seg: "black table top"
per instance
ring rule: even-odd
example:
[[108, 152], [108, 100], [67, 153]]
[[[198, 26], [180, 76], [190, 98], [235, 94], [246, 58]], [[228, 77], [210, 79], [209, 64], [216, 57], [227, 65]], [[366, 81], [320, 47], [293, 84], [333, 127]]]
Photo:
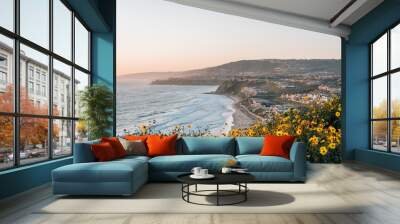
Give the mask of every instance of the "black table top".
[[189, 176], [193, 173], [190, 173], [186, 174], [178, 175], [177, 180], [183, 183], [190, 184], [227, 184], [246, 183], [251, 182], [255, 180], [255, 178], [253, 175], [246, 173], [247, 174], [239, 173], [230, 173], [226, 174], [218, 173], [212, 173], [215, 177], [211, 179], [194, 179]]

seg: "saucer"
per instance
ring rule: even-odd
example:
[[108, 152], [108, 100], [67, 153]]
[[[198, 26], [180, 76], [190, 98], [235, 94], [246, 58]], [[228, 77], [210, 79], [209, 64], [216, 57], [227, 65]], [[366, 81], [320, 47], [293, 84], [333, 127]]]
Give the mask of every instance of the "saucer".
[[190, 178], [195, 179], [211, 179], [215, 177], [215, 176], [211, 174], [203, 175], [196, 175], [192, 174], [191, 176], [190, 174]]

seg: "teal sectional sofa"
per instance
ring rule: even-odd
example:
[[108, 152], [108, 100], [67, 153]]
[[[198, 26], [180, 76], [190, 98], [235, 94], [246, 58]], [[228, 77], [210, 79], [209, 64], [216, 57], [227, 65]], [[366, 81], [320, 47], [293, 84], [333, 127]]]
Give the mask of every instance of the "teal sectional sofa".
[[303, 143], [295, 142], [292, 146], [290, 153], [290, 159], [272, 156], [259, 156], [263, 143], [264, 137], [240, 137], [236, 138], [224, 137], [182, 137], [177, 142], [177, 155], [152, 157], [140, 156], [129, 156], [121, 159], [105, 162], [96, 162], [90, 148], [91, 144], [98, 143], [98, 141], [75, 144], [74, 163], [66, 166], [60, 167], [52, 171], [52, 184], [54, 194], [81, 195], [132, 195], [142, 186], [149, 181], [155, 182], [170, 181], [176, 181], [176, 177], [181, 174], [190, 172], [193, 167], [199, 166], [208, 169], [212, 172], [217, 172], [230, 160], [236, 160], [241, 167], [246, 169], [256, 177], [256, 181], [263, 182], [304, 182], [306, 178], [306, 162], [305, 157], [306, 149]]

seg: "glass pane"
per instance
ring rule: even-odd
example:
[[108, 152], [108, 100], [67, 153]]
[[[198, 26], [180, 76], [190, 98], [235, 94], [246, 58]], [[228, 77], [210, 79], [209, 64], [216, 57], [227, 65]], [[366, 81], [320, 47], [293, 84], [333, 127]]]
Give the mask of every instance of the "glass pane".
[[49, 100], [48, 85], [48, 66], [49, 58], [48, 56], [21, 44], [20, 80], [21, 84], [20, 97], [20, 109], [22, 113], [29, 114], [34, 114], [47, 115], [48, 113]]
[[380, 74], [387, 71], [387, 34], [385, 34], [375, 42], [372, 46], [373, 50], [372, 55], [373, 62], [372, 66], [373, 68], [373, 76]]
[[9, 116], [0, 116], [0, 166], [0, 170], [5, 168], [12, 167], [14, 162], [13, 145], [13, 118]]
[[86, 123], [82, 120], [80, 120], [75, 122], [75, 143], [78, 142], [84, 142], [88, 140], [88, 131]]
[[372, 124], [372, 133], [373, 131], [372, 137], [373, 145], [373, 149], [384, 151], [387, 151], [387, 121], [373, 121]]
[[12, 31], [14, 30], [13, 27], [14, 8], [13, 3], [15, 1], [11, 0], [1, 0], [0, 3], [0, 26], [9, 30]]
[[79, 20], [75, 18], [75, 63], [86, 69], [89, 69], [89, 33], [86, 29], [80, 22]]
[[75, 69], [75, 117], [79, 117], [81, 113], [80, 101], [80, 97], [81, 93], [89, 84], [89, 75], [80, 71], [80, 70]]
[[400, 25], [397, 25], [396, 27], [391, 30], [391, 69], [399, 68], [400, 66]]
[[400, 118], [400, 76], [400, 72], [396, 73], [391, 75], [391, 116]]
[[72, 16], [72, 12], [59, 0], [53, 0], [53, 18], [54, 16], [53, 23], [53, 51], [58, 54], [70, 60], [71, 60], [72, 42], [71, 44], [72, 32], [72, 24], [71, 20]]
[[69, 155], [73, 154], [72, 153], [72, 121], [70, 120], [53, 120], [53, 132], [52, 136], [53, 140], [53, 156], [55, 157], [59, 157]]
[[373, 90], [372, 92], [373, 96], [372, 102], [373, 100], [373, 118], [386, 118], [387, 116], [387, 76], [376, 79], [374, 79], [372, 85], [373, 83]]
[[53, 114], [57, 116], [68, 117], [72, 117], [72, 77], [71, 73], [72, 71], [71, 67], [59, 61], [54, 59], [53, 62]]
[[14, 83], [13, 62], [13, 40], [6, 37], [0, 34], [0, 112], [13, 112], [14, 102]]
[[392, 124], [391, 131], [391, 142], [392, 140], [391, 151], [393, 152], [400, 153], [400, 120], [394, 120], [396, 121], [391, 121], [391, 126]]
[[37, 162], [43, 160], [49, 159], [48, 146], [48, 119], [39, 118], [21, 117], [20, 120], [20, 163], [25, 164]]
[[49, 44], [49, 0], [34, 0], [36, 1], [28, 0], [20, 0], [20, 32], [22, 36], [39, 45], [43, 47], [48, 48]]

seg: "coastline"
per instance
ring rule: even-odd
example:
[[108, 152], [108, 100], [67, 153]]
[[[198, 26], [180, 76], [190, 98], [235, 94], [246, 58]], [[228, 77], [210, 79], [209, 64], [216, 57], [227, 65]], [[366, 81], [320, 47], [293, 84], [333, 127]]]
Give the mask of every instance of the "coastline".
[[256, 121], [257, 119], [255, 116], [251, 114], [240, 105], [240, 101], [241, 101], [239, 97], [229, 95], [225, 95], [230, 98], [234, 101], [233, 106], [235, 110], [232, 116], [233, 116], [233, 124], [231, 128], [246, 128], [248, 127]]

